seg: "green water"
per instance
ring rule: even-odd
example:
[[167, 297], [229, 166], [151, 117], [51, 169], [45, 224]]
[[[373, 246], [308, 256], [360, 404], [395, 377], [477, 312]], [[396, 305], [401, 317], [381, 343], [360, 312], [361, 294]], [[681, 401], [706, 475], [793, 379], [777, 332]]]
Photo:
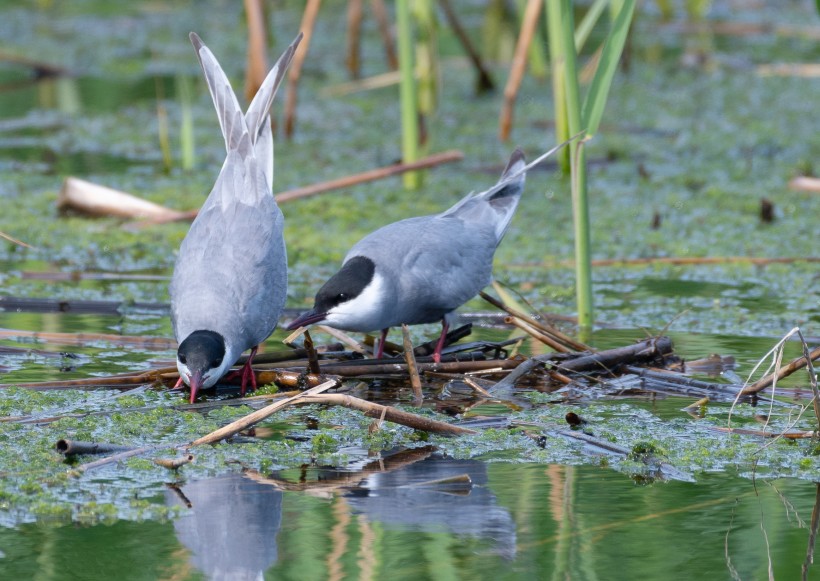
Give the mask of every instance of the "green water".
[[[435, 473], [469, 473], [475, 482], [469, 494], [415, 490], [412, 494], [371, 481], [361, 491], [324, 498], [301, 493], [285, 492], [236, 476], [180, 486], [194, 507], [174, 522], [118, 522], [90, 527], [59, 527], [47, 524], [33, 524], [0, 530], [0, 576], [9, 579], [198, 579], [210, 574], [217, 578], [252, 579], [260, 572], [268, 579], [388, 578], [393, 579], [652, 579], [731, 578], [734, 570], [741, 579], [765, 579], [770, 566], [776, 578], [798, 579], [806, 557], [808, 525], [818, 489], [813, 483], [782, 480], [758, 483], [757, 494], [749, 480], [725, 474], [704, 474], [696, 484], [675, 482], [642, 487], [606, 469], [555, 465], [515, 465], [449, 461]], [[395, 480], [409, 480], [425, 470], [424, 464], [391, 474]], [[180, 496], [170, 491], [163, 496], [168, 504], [181, 503]], [[815, 569], [809, 566], [807, 578], [818, 578]]]
[[[143, 389], [120, 397], [115, 392], [30, 393], [13, 389], [0, 392], [0, 415], [39, 418], [42, 424], [0, 423], [0, 579], [97, 579], [280, 578], [499, 579], [722, 579], [799, 578], [807, 553], [820, 464], [813, 441], [770, 443], [714, 431], [727, 424], [729, 404], [710, 404], [701, 420], [682, 412], [691, 399], [636, 397], [546, 406], [552, 396], [524, 396], [525, 410], [485, 405], [472, 413], [509, 415], [548, 437], [542, 446], [520, 431], [490, 430], [474, 438], [425, 440], [404, 427], [368, 434], [369, 421], [345, 410], [292, 409], [262, 426], [275, 435], [260, 441], [207, 448], [176, 476], [140, 458], [73, 479], [52, 446], [59, 437], [99, 439], [125, 444], [184, 443], [248, 411], [228, 408], [203, 413], [172, 411], [179, 395]], [[106, 314], [0, 311], [0, 327], [42, 332], [171, 336], [170, 322], [162, 309], [138, 309], [134, 303], [167, 304], [167, 282], [130, 280], [59, 282], [31, 278], [28, 273], [102, 272], [169, 276], [186, 223], [135, 231], [117, 220], [58, 215], [54, 205], [63, 177], [74, 175], [184, 210], [200, 206], [225, 156], [217, 122], [186, 34], [198, 31], [240, 88], [246, 48], [242, 4], [221, 1], [117, 4], [32, 1], [0, 3], [0, 51], [64, 68], [72, 75], [38, 82], [25, 65], [0, 60], [0, 231], [28, 242], [33, 250], [0, 241], [0, 295], [121, 302], [121, 310]], [[709, 19], [774, 24], [767, 32], [745, 36], [690, 34], [658, 21], [653, 2], [642, 6], [634, 29], [629, 70], [617, 73], [601, 132], [589, 145], [594, 259], [700, 256], [815, 257], [820, 196], [787, 189], [793, 175], [817, 173], [816, 78], [760, 76], [758, 64], [818, 61], [817, 14], [811, 4], [770, 2], [738, 7], [715, 5]], [[443, 81], [429, 151], [459, 148], [466, 160], [428, 171], [422, 191], [406, 193], [397, 177], [283, 205], [290, 262], [289, 308], [303, 309], [354, 241], [385, 222], [440, 210], [470, 191], [490, 186], [515, 145], [532, 157], [552, 146], [550, 86], [526, 75], [520, 92], [511, 143], [499, 144], [496, 135], [502, 92], [476, 98], [472, 73], [452, 34], [441, 27]], [[677, 353], [689, 361], [715, 353], [734, 356], [742, 380], [779, 338], [797, 325], [814, 344], [820, 336], [818, 263], [799, 260], [788, 264], [620, 265], [594, 268], [598, 348], [621, 346], [668, 327]], [[276, 140], [275, 190], [282, 191], [391, 163], [400, 156], [397, 89], [387, 88], [332, 97], [323, 91], [346, 80], [342, 6], [324, 4], [300, 83], [296, 138]], [[531, 172], [521, 206], [497, 255], [495, 275], [541, 309], [571, 316], [574, 309], [570, 184], [551, 167]], [[0, 383], [80, 378], [143, 369], [173, 360], [174, 352], [91, 341], [81, 346], [0, 339], [17, 353], [0, 352]], [[666, 481], [638, 460], [607, 455], [551, 434], [569, 410], [591, 419], [594, 434], [629, 447], [649, 443], [678, 473]], [[354, 470], [374, 461], [390, 462], [398, 448], [423, 449], [432, 442], [440, 451], [422, 460], [354, 479], [333, 491], [318, 486], [341, 478], [328, 465]], [[193, 171], [181, 170], [179, 85], [192, 79], [196, 158]], [[273, 57], [298, 30], [302, 5], [288, 0], [270, 11]], [[385, 72], [384, 57], [373, 18], [363, 24], [363, 76]], [[517, 24], [512, 20], [482, 48], [502, 47], [490, 67], [503, 85]], [[771, 410], [772, 426], [813, 429], [812, 415], [795, 405]], [[487, 27], [485, 2], [457, 2], [466, 27], [476, 39]], [[166, 168], [159, 149], [157, 104], [167, 113], [172, 163]], [[734, 425], [757, 428], [767, 411], [744, 404], [735, 410]], [[471, 488], [412, 487], [423, 481], [469, 473]], [[775, 204], [775, 222], [761, 224], [758, 210], [763, 196]], [[475, 335], [495, 341], [508, 337], [509, 330], [481, 328]], [[684, 52], [702, 49], [704, 65], [686, 66]], [[435, 326], [413, 328], [414, 340], [430, 338]], [[786, 380], [785, 387], [808, 387], [805, 373]], [[800, 345], [789, 342], [784, 358], [797, 357]], [[278, 329], [266, 347], [274, 350], [284, 333]], [[320, 434], [307, 427], [307, 416], [319, 422]], [[476, 299], [464, 311], [488, 308]], [[44, 417], [74, 415], [46, 424]], [[281, 117], [283, 94], [273, 108]], [[820, 578], [811, 565], [804, 576]], [[428, 414], [439, 400], [428, 397]]]

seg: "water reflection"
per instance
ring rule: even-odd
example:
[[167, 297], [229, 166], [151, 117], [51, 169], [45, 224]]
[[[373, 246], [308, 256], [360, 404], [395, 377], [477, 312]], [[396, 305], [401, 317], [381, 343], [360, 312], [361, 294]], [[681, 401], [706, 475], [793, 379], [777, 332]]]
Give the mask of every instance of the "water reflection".
[[191, 482], [166, 492], [166, 503], [170, 505], [187, 505], [191, 511], [175, 521], [174, 528], [179, 541], [191, 551], [190, 562], [211, 579], [239, 581], [261, 579], [265, 570], [276, 562], [278, 554], [277, 539], [281, 521], [283, 493], [270, 486], [258, 483], [239, 474], [228, 474], [219, 477]]
[[[364, 515], [371, 521], [379, 521], [386, 529], [428, 532], [445, 532], [458, 535], [467, 535], [491, 541], [493, 552], [511, 560], [516, 554], [516, 528], [510, 513], [498, 504], [495, 494], [487, 486], [487, 463], [471, 460], [454, 460], [435, 454], [427, 458], [396, 471], [371, 474], [361, 482], [361, 487], [347, 493], [346, 497], [354, 512]], [[469, 476], [469, 485], [460, 479], [464, 475]]]

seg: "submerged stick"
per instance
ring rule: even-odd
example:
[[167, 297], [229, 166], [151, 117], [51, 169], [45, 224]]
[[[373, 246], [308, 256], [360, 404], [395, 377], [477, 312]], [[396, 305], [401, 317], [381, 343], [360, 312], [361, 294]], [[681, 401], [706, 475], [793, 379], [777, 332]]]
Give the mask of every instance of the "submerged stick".
[[232, 436], [241, 431], [265, 419], [277, 411], [299, 400], [305, 399], [306, 397], [317, 394], [339, 385], [338, 380], [330, 380], [306, 391], [284, 400], [278, 401], [270, 405], [258, 410], [192, 442], [188, 447], [214, 443]]
[[[783, 366], [777, 371], [766, 376], [741, 390], [740, 395], [746, 395], [755, 394], [770, 386], [776, 381], [778, 381], [788, 376], [807, 365], [807, 359], [804, 355], [795, 359]], [[809, 352], [809, 358], [813, 361], [820, 358], [820, 346]]]
[[132, 450], [134, 447], [118, 445], [108, 443], [80, 441], [65, 439], [59, 439], [55, 445], [55, 449], [62, 454], [67, 456], [72, 455], [85, 455], [102, 454]]
[[126, 459], [133, 456], [156, 450], [172, 448], [175, 445], [166, 445], [164, 446], [149, 446], [128, 450], [91, 462], [83, 464], [73, 469], [73, 472], [77, 474], [81, 474], [89, 470]]
[[346, 394], [322, 394], [324, 395], [309, 396], [301, 398], [301, 403], [337, 405], [361, 411], [367, 416], [373, 418], [380, 418], [383, 414], [385, 420], [407, 426], [417, 430], [447, 435], [465, 435], [478, 433], [473, 430], [405, 412], [392, 407], [373, 403]]
[[165, 468], [176, 470], [184, 465], [192, 462], [195, 458], [193, 454], [189, 454], [173, 458], [155, 458], [153, 461], [155, 464]]

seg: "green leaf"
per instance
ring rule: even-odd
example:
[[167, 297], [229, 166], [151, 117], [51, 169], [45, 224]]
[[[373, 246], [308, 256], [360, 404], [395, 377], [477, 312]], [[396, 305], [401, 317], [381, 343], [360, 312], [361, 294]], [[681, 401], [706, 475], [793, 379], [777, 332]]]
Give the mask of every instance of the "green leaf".
[[597, 133], [613, 78], [625, 44], [635, 7], [635, 0], [625, 0], [621, 9], [604, 44], [597, 69], [583, 104], [582, 115], [582, 126], [586, 129], [588, 138]]
[[607, 4], [609, 4], [610, 0], [595, 0], [584, 15], [581, 21], [577, 26], [574, 36], [574, 41], [577, 53], [580, 54], [591, 32]]

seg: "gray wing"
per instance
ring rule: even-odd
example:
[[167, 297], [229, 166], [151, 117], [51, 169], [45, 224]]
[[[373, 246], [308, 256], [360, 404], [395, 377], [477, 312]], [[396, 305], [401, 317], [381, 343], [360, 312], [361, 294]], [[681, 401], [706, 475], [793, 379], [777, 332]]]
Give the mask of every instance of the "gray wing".
[[390, 277], [399, 282], [396, 286], [395, 324], [406, 323], [410, 324], [435, 322], [473, 297], [491, 281], [493, 255], [496, 245], [495, 234], [492, 225], [472, 224], [453, 216], [436, 215], [407, 219], [385, 226], [364, 238], [351, 249], [346, 260], [357, 255], [373, 257], [378, 269], [389, 270]]

